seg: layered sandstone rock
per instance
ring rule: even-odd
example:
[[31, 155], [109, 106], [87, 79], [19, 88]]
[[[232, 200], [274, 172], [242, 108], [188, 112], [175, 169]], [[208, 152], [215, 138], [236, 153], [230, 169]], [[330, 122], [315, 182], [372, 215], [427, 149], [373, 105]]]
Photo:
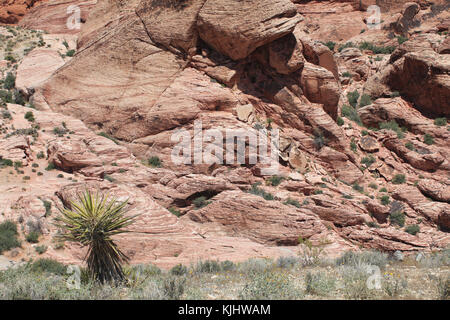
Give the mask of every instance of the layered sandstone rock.
[[43, 2], [46, 0], [2, 0], [0, 3], [0, 23], [13, 24], [18, 23], [31, 8], [41, 2]]
[[450, 186], [444, 184], [436, 181], [430, 180], [423, 180], [419, 182], [418, 187], [421, 192], [427, 196], [437, 201], [439, 201], [450, 202]]
[[96, 5], [97, 0], [84, 1], [80, 0], [52, 0], [50, 1], [46, 1], [37, 6], [33, 7], [27, 15], [21, 20], [19, 25], [26, 28], [43, 30], [55, 34], [78, 34], [82, 25], [86, 20], [90, 10]]
[[200, 37], [213, 48], [235, 60], [242, 59], [246, 57], [257, 48], [263, 45], [273, 41], [291, 32], [300, 20], [295, 7], [290, 1], [286, 0], [266, 1], [247, 1], [243, 2], [234, 0], [230, 1], [218, 0], [208, 0], [201, 9], [198, 15], [197, 25]]
[[28, 54], [20, 65], [17, 71], [16, 82], [16, 88], [17, 88], [27, 95], [33, 94], [35, 88], [36, 88], [49, 78], [57, 69], [64, 65], [65, 61], [56, 50], [38, 48]]
[[[365, 14], [357, 1], [317, 2], [199, 0], [178, 2], [149, 0], [118, 1], [100, 0], [95, 6], [90, 2], [64, 1], [67, 5], [77, 2], [90, 12], [82, 14], [82, 29], [72, 37], [78, 37], [76, 56], [62, 62], [44, 49], [35, 49], [18, 67], [18, 86], [32, 96], [31, 101], [40, 111], [17, 105], [6, 105], [11, 116], [0, 120], [0, 157], [22, 162], [23, 168], [10, 174], [8, 168], [0, 169], [0, 206], [8, 209], [0, 220], [26, 218], [21, 223], [27, 233], [32, 226], [42, 228], [44, 242], [49, 248], [46, 255], [68, 263], [80, 263], [85, 250], [73, 244], [59, 250], [52, 242], [54, 214], [47, 215], [42, 200], [50, 201], [55, 208], [67, 205], [73, 196], [87, 187], [130, 199], [132, 213], [141, 214], [129, 233], [117, 240], [134, 264], [152, 262], [164, 267], [206, 259], [239, 261], [256, 256], [295, 255], [299, 237], [306, 238], [335, 255], [345, 250], [361, 247], [392, 251], [428, 250], [448, 245], [449, 214], [447, 173], [450, 169], [449, 132], [445, 124], [436, 125], [426, 114], [446, 108], [446, 55], [438, 53], [445, 37], [433, 31], [411, 37], [390, 55], [354, 48], [333, 51], [323, 44], [331, 40], [372, 41], [381, 46], [398, 44], [396, 38], [389, 38], [386, 30], [363, 31]], [[183, 131], [191, 148], [208, 129], [220, 133], [216, 146], [232, 141], [225, 132], [241, 130], [250, 139], [260, 135], [266, 144], [273, 128], [280, 130], [277, 178], [264, 173], [264, 163], [249, 164], [250, 141], [241, 150], [233, 144], [232, 150], [246, 163], [173, 163], [172, 152], [177, 143], [175, 135]], [[36, 8], [25, 20], [53, 32], [71, 33], [63, 27], [63, 1], [57, 0], [43, 13]], [[370, 93], [373, 102], [356, 110], [362, 122], [342, 117], [339, 109], [348, 102], [348, 92]], [[388, 216], [397, 210], [404, 212], [407, 225], [418, 224], [421, 230], [415, 237], [391, 222]], [[381, 123], [392, 121], [407, 129], [400, 138], [393, 130], [369, 130], [361, 126], [379, 128]], [[37, 255], [26, 243], [20, 254], [27, 257]], [[392, 2], [383, 3], [383, 10], [392, 7], [399, 13], [401, 8]], [[37, 129], [33, 135], [23, 136], [17, 129]], [[394, 183], [398, 174], [406, 175], [402, 186]], [[25, 119], [25, 112], [34, 112], [35, 123]], [[434, 145], [423, 142], [425, 133], [434, 138]], [[394, 90], [400, 91], [401, 97], [376, 99], [391, 95]], [[422, 9], [416, 16], [430, 23]], [[391, 195], [390, 204], [380, 201], [385, 195]], [[205, 140], [200, 142], [200, 149], [212, 144]], [[159, 158], [159, 166], [148, 160], [154, 157]], [[55, 170], [44, 170], [50, 163], [56, 166]], [[219, 157], [215, 154], [205, 157], [216, 161]], [[203, 130], [200, 134], [196, 128], [200, 122]], [[372, 1], [362, 1], [364, 9]], [[347, 79], [342, 75], [346, 72], [353, 74]], [[420, 86], [435, 94], [433, 98]], [[46, 22], [37, 22], [43, 14]]]
[[333, 118], [337, 118], [337, 108], [340, 96], [339, 86], [333, 74], [324, 68], [308, 63], [306, 63], [301, 76], [300, 82], [304, 91], [305, 96], [312, 102], [323, 104], [325, 111]]
[[[390, 59], [390, 63], [378, 73], [372, 76], [365, 85], [365, 91], [369, 94], [376, 97], [386, 95], [389, 90], [395, 91], [399, 91], [405, 98], [414, 103], [415, 108], [428, 115], [435, 116], [449, 116], [450, 86], [450, 78], [449, 74], [450, 66], [450, 57], [445, 54], [440, 54], [435, 51], [438, 44], [436, 37], [426, 36], [419, 36], [402, 44], [393, 54]], [[430, 94], [423, 94], [427, 92]]]

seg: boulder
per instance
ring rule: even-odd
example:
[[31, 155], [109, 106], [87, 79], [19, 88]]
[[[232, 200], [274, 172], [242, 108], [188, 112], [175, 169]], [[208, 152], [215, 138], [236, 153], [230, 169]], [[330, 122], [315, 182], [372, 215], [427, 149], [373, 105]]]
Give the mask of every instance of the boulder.
[[24, 164], [28, 163], [27, 162], [27, 158], [31, 155], [30, 146], [30, 142], [28, 137], [24, 135], [15, 135], [4, 139], [0, 139], [0, 158], [4, 159], [8, 159], [14, 162], [16, 161], [20, 161]]
[[333, 119], [337, 119], [338, 105], [340, 97], [340, 89], [337, 81], [333, 74], [325, 68], [310, 63], [306, 63], [301, 74], [300, 83], [302, 87], [304, 94], [311, 102], [323, 104], [324, 109]]
[[339, 79], [338, 70], [337, 64], [334, 58], [333, 52], [326, 46], [320, 42], [316, 41], [306, 38], [302, 38], [301, 40], [303, 44], [304, 50], [304, 56], [308, 62], [322, 67], [328, 70], [334, 75], [335, 79]]
[[407, 2], [409, 3], [405, 3], [403, 9], [401, 17], [394, 23], [393, 27], [396, 32], [406, 34], [409, 29], [415, 25], [417, 25], [414, 20], [415, 16], [419, 13], [420, 9], [420, 7], [417, 3], [413, 2]]
[[425, 195], [431, 198], [436, 201], [450, 202], [450, 186], [430, 179], [424, 179], [419, 181], [418, 186], [419, 190]]
[[257, 48], [271, 42], [292, 32], [296, 25], [300, 20], [294, 4], [288, 0], [277, 0], [273, 1], [265, 0], [249, 0], [245, 1], [231, 0], [208, 0], [201, 9], [198, 15], [197, 26], [200, 37], [211, 47], [234, 60], [244, 59]]
[[148, 135], [152, 132], [146, 124], [146, 114], [160, 96], [173, 82], [182, 67], [182, 63], [171, 53], [160, 49], [150, 41], [142, 23], [137, 16], [126, 18], [117, 28], [112, 28], [106, 36], [102, 36], [92, 45], [78, 53], [74, 58], [59, 69], [38, 90], [47, 106], [36, 105], [43, 109], [51, 107], [52, 110], [77, 117], [89, 125], [100, 127], [106, 132], [112, 132], [116, 137], [132, 140]]
[[301, 173], [305, 173], [308, 165], [307, 159], [303, 152], [296, 147], [292, 147], [289, 152], [289, 156], [288, 160], [290, 165]]
[[379, 151], [380, 145], [377, 140], [373, 137], [369, 136], [363, 136], [360, 140], [359, 145], [361, 149], [367, 152], [371, 152], [371, 153]]
[[36, 6], [46, 0], [0, 0], [0, 23], [5, 24], [14, 24], [18, 23], [33, 6]]
[[44, 82], [58, 69], [66, 63], [57, 51], [51, 49], [41, 48], [36, 48], [25, 57], [17, 69], [16, 80], [16, 87], [28, 96], [32, 94], [36, 88]]
[[450, 55], [446, 54], [439, 54], [432, 48], [432, 44], [428, 41], [420, 41], [418, 37], [417, 39], [408, 41], [401, 45], [392, 55], [390, 59], [390, 63], [379, 72], [370, 77], [364, 87], [364, 92], [374, 97], [387, 96], [390, 91], [398, 91], [405, 99], [414, 103], [414, 107], [428, 116], [437, 117], [450, 116], [450, 77], [449, 73], [450, 67]]
[[279, 74], [289, 74], [298, 70], [302, 69], [304, 65], [303, 48], [302, 43], [297, 41], [291, 33], [285, 36], [272, 42], [268, 46], [267, 44], [268, 50], [269, 65], [276, 70]]
[[[212, 223], [219, 224], [226, 231], [228, 235], [247, 237], [259, 243], [278, 245], [297, 245], [299, 236], [304, 238], [317, 237], [321, 234], [326, 233], [326, 228], [314, 213], [307, 209], [301, 209], [291, 206], [283, 205], [276, 201], [269, 201], [265, 200], [259, 196], [241, 192], [242, 191], [225, 191], [211, 199], [211, 203], [202, 209], [189, 211], [188, 215], [191, 220], [202, 223]], [[283, 211], [279, 210], [282, 205]]]
[[198, 15], [201, 8], [205, 4], [206, 0], [183, 1], [176, 1], [166, 2], [158, 0], [152, 0], [148, 1], [141, 1], [136, 10], [137, 14], [141, 19], [151, 40], [156, 43], [162, 45], [171, 50], [178, 49], [188, 53], [191, 48], [195, 48], [197, 44], [198, 36], [196, 25]]
[[392, 89], [399, 91], [409, 99], [415, 103], [415, 107], [426, 114], [437, 116], [443, 116], [450, 117], [450, 55], [440, 55], [433, 51], [424, 51], [405, 54], [403, 63], [391, 76], [389, 83]]

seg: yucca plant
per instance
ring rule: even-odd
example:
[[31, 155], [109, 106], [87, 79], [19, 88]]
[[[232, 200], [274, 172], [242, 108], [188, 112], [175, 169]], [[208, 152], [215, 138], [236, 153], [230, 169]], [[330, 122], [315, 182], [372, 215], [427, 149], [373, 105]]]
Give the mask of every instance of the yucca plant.
[[108, 194], [96, 193], [87, 190], [83, 193], [77, 195], [75, 199], [71, 200], [67, 206], [60, 210], [62, 216], [56, 217], [56, 225], [60, 228], [61, 234], [57, 236], [62, 241], [76, 242], [88, 247], [88, 251], [85, 259], [91, 277], [101, 282], [101, 283], [114, 281], [119, 282], [125, 279], [122, 264], [129, 260], [127, 256], [120, 250], [112, 238], [113, 236], [127, 232], [129, 232], [123, 229], [133, 223], [137, 215], [131, 216], [125, 216], [128, 210], [128, 200], [121, 202]]

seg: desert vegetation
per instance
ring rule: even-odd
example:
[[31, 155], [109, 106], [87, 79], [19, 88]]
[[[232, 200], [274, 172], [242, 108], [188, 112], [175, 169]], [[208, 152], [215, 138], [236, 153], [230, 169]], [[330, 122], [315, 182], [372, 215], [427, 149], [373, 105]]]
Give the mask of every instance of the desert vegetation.
[[76, 242], [88, 247], [88, 252], [86, 260], [90, 278], [102, 283], [109, 282], [119, 282], [124, 280], [124, 273], [122, 269], [122, 264], [128, 261], [128, 257], [121, 251], [112, 238], [112, 236], [127, 232], [125, 228], [130, 225], [137, 216], [126, 216], [128, 200], [120, 202], [115, 198], [98, 192], [94, 193], [87, 189], [83, 194], [79, 194], [76, 199], [71, 200], [69, 206], [61, 210], [61, 215], [56, 220], [59, 228], [61, 232], [58, 236], [59, 240], [66, 241]]
[[[168, 299], [269, 299], [355, 299], [359, 300], [378, 299], [449, 299], [449, 284], [450, 250], [426, 254], [420, 253], [411, 255], [400, 261], [392, 255], [375, 251], [349, 252], [334, 259], [327, 258], [318, 251], [311, 251], [294, 256], [281, 257], [275, 260], [264, 258], [255, 258], [241, 262], [205, 260], [186, 266], [180, 264], [170, 269], [163, 270], [151, 264], [145, 265], [123, 266], [123, 281], [119, 283], [109, 282], [101, 283], [90, 277], [88, 268], [80, 267], [78, 288], [69, 285], [73, 279], [74, 273], [65, 266], [53, 260], [40, 258], [0, 272], [0, 299], [137, 299], [141, 300]], [[379, 277], [379, 287], [373, 288], [367, 285], [374, 271]]]

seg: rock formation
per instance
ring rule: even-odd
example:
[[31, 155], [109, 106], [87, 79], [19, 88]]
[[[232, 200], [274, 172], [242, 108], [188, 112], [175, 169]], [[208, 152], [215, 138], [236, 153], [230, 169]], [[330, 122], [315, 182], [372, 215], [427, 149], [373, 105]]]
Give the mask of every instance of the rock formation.
[[[133, 213], [141, 214], [131, 233], [117, 239], [133, 263], [151, 262], [166, 267], [201, 259], [240, 260], [255, 256], [295, 255], [299, 238], [308, 239], [331, 255], [360, 247], [391, 251], [412, 251], [442, 248], [450, 244], [449, 191], [450, 152], [448, 123], [450, 98], [448, 36], [440, 31], [449, 14], [438, 4], [427, 6], [424, 1], [405, 5], [383, 0], [382, 13], [399, 13], [395, 24], [388, 20], [381, 29], [367, 30], [364, 9], [374, 1], [277, 1], [199, 0], [68, 1], [50, 0], [32, 9], [20, 22], [21, 27], [47, 30], [48, 47], [35, 48], [18, 64], [14, 95], [23, 94], [25, 107], [6, 101], [0, 122], [0, 158], [22, 163], [14, 169], [0, 166], [0, 206], [6, 210], [0, 220], [11, 219], [26, 226], [38, 225], [49, 248], [45, 255], [69, 263], [80, 262], [84, 249], [75, 245], [57, 246], [51, 241], [56, 232], [51, 222], [57, 210], [48, 215], [42, 203], [44, 199], [60, 209], [74, 193], [88, 187], [130, 198]], [[183, 132], [193, 148], [200, 135], [213, 132], [220, 138], [213, 141], [200, 141], [200, 148], [229, 142], [226, 130], [245, 131], [249, 140], [244, 149], [233, 148], [245, 163], [175, 163], [171, 155], [178, 142], [173, 137]], [[267, 143], [271, 129], [280, 129], [277, 175], [266, 174], [262, 163], [251, 163], [248, 152], [253, 146], [251, 138], [262, 135]], [[77, 3], [82, 9], [81, 30], [67, 29], [65, 7]], [[419, 224], [421, 232], [409, 235], [405, 226]], [[391, 219], [394, 213], [406, 217], [404, 227]], [[2, 72], [15, 72], [10, 62], [5, 61]], [[408, 18], [419, 21], [403, 29]], [[25, 246], [23, 255], [32, 256], [34, 252]], [[196, 131], [200, 122], [203, 132]]]

